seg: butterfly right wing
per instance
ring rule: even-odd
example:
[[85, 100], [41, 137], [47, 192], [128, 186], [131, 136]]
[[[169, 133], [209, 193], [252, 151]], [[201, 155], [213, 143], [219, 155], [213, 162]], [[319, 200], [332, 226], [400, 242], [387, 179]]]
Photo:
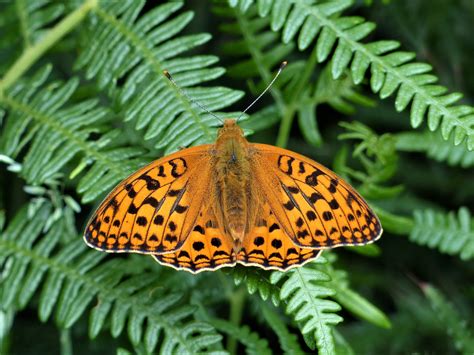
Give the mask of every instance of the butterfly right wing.
[[242, 248], [237, 255], [237, 262], [247, 266], [256, 266], [266, 270], [270, 269], [284, 271], [304, 264], [315, 259], [321, 254], [322, 250], [318, 250], [310, 248], [302, 248], [295, 244], [290, 237], [280, 225], [268, 202], [263, 202], [259, 209], [253, 228], [246, 235], [243, 241]]
[[377, 217], [359, 194], [348, 184], [327, 168], [301, 155], [284, 149], [262, 144], [251, 144], [255, 151], [253, 162], [256, 182], [263, 192], [263, 200], [267, 201], [278, 221], [278, 225], [292, 239], [295, 244], [304, 248], [323, 249], [346, 245], [365, 245], [378, 239], [382, 232], [381, 225]]
[[236, 262], [235, 254], [233, 248], [232, 238], [219, 229], [217, 220], [211, 208], [207, 204], [203, 204], [191, 233], [180, 249], [171, 253], [167, 253], [153, 256], [159, 263], [172, 267], [178, 270], [185, 270], [194, 273], [205, 271], [215, 270], [224, 267], [234, 266]]
[[203, 145], [179, 151], [171, 155], [158, 160], [141, 169], [120, 183], [106, 198], [88, 224], [84, 236], [86, 244], [100, 250], [110, 252], [132, 252], [148, 254], [154, 254], [173, 251], [180, 248], [190, 233], [196, 219], [210, 181], [211, 168], [208, 153], [211, 145]]

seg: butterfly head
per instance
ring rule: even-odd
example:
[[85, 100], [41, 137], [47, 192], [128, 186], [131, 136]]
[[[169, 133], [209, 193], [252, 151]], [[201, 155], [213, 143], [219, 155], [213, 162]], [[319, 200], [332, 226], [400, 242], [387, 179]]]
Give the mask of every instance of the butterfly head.
[[223, 127], [219, 129], [217, 138], [218, 142], [220, 140], [230, 139], [229, 138], [237, 139], [240, 137], [244, 138], [243, 132], [244, 131], [240, 128], [235, 119], [225, 119], [224, 122]]

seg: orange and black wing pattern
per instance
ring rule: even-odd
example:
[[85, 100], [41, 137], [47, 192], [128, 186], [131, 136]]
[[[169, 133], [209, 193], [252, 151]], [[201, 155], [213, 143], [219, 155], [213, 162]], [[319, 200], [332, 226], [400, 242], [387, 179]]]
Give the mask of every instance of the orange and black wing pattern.
[[302, 248], [294, 243], [291, 237], [280, 226], [280, 224], [268, 203], [264, 203], [261, 207], [256, 220], [255, 225], [245, 237], [241, 249], [237, 255], [237, 262], [247, 266], [257, 266], [266, 269], [280, 270], [283, 271], [303, 264], [318, 257], [322, 251], [310, 248]]
[[203, 206], [189, 236], [180, 249], [171, 253], [156, 255], [153, 257], [160, 263], [172, 267], [179, 270], [182, 269], [196, 273], [202, 271], [216, 270], [222, 267], [235, 266], [236, 260], [231, 237], [222, 232], [218, 226], [215, 216], [211, 209], [204, 205]]
[[365, 245], [378, 239], [382, 232], [381, 224], [376, 216], [360, 195], [348, 184], [327, 168], [305, 157], [290, 151], [275, 147], [261, 144], [253, 144], [255, 151], [255, 177], [264, 192], [264, 197], [269, 204], [278, 221], [278, 226], [283, 229], [296, 245], [305, 248], [323, 249], [351, 245]]
[[199, 213], [199, 209], [205, 197], [206, 187], [210, 180], [210, 171], [208, 155], [209, 145], [202, 146], [186, 149], [156, 161], [141, 169], [123, 181], [107, 196], [91, 219], [86, 228], [84, 238], [86, 243], [93, 248], [108, 252], [132, 252], [150, 254], [169, 252], [180, 248], [189, 234]]

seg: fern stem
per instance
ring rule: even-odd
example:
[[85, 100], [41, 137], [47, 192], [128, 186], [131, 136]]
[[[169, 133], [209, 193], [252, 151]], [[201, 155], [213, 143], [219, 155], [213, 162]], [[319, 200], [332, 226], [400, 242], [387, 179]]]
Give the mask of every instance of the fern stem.
[[406, 235], [410, 233], [414, 226], [414, 222], [413, 219], [396, 215], [388, 212], [376, 206], [372, 206], [373, 209], [379, 217], [381, 221], [384, 228], [388, 231], [395, 234]]
[[[245, 302], [246, 292], [244, 288], [240, 287], [231, 295], [230, 300], [230, 312], [229, 321], [238, 328], [241, 322], [242, 316], [243, 306]], [[236, 337], [229, 336], [227, 340], [227, 349], [230, 354], [237, 354], [237, 347], [238, 343]]]
[[73, 355], [72, 344], [70, 330], [68, 329], [62, 329], [60, 332], [60, 343], [61, 355]]
[[[245, 43], [261, 77], [265, 84], [271, 83], [272, 78], [272, 74], [268, 67], [264, 63], [264, 55], [258, 46], [254, 46], [257, 41], [254, 35], [250, 29], [251, 28], [250, 24], [240, 10], [234, 8], [234, 13], [241, 31]], [[285, 103], [281, 91], [277, 87], [273, 86], [270, 90], [270, 94], [271, 94], [275, 101], [277, 106], [283, 115], [285, 108]]]
[[301, 99], [303, 97], [302, 92], [304, 89], [312, 74], [317, 63], [317, 51], [315, 46], [305, 66], [305, 68], [297, 84], [289, 101], [290, 103], [286, 108], [282, 118], [282, 122], [280, 126], [277, 138], [276, 145], [280, 147], [286, 147], [291, 128], [295, 114], [296, 109], [298, 105], [297, 104]]
[[276, 145], [280, 147], [286, 147], [292, 124], [295, 112], [293, 105], [291, 105], [286, 108], [282, 118], [281, 124], [279, 128], [278, 137], [277, 135]]
[[16, 0], [15, 5], [19, 21], [19, 26], [21, 34], [23, 38], [23, 48], [25, 49], [31, 46], [29, 29], [27, 24], [28, 20], [28, 18], [27, 20], [28, 14], [25, 8], [26, 8], [25, 0]]
[[22, 54], [9, 69], [2, 80], [0, 82], [0, 94], [18, 80], [38, 59], [61, 39], [71, 31], [82, 21], [92, 8], [96, 7], [98, 2], [97, 0], [86, 0], [82, 5], [66, 17], [44, 35], [41, 41], [34, 45], [25, 49]]

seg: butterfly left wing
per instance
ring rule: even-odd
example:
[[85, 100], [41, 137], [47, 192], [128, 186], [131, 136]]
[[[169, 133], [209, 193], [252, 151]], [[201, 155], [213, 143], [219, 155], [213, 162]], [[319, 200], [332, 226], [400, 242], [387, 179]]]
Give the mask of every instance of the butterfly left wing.
[[84, 237], [86, 244], [100, 250], [110, 252], [132, 252], [150, 254], [168, 252], [179, 249], [189, 234], [197, 217], [210, 180], [211, 169], [208, 157], [209, 145], [202, 145], [179, 151], [171, 155], [155, 161], [133, 174], [118, 185], [105, 199], [87, 225]]
[[346, 245], [362, 245], [370, 243], [379, 238], [382, 232], [381, 224], [376, 216], [360, 195], [348, 184], [327, 168], [301, 155], [284, 149], [262, 144], [252, 144], [254, 151], [253, 160], [256, 183], [263, 189], [263, 197], [269, 204], [273, 213], [278, 221], [278, 225], [292, 240], [296, 245], [305, 248], [323, 249]]

